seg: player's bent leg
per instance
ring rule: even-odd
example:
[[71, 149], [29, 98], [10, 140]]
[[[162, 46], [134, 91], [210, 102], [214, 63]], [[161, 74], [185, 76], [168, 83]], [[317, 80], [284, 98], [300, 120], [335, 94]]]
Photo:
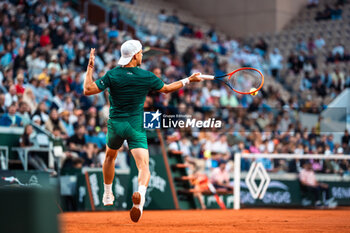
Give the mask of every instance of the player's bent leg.
[[135, 149], [131, 149], [131, 152], [134, 158], [139, 172], [138, 179], [138, 191], [134, 192], [132, 197], [133, 205], [133, 206], [130, 211], [130, 217], [133, 222], [138, 222], [141, 216], [143, 211], [143, 207], [145, 200], [145, 196], [147, 187], [150, 179], [149, 162], [149, 154], [147, 149], [141, 148], [137, 148]]
[[113, 205], [114, 199], [113, 193], [112, 190], [112, 185], [115, 173], [115, 160], [117, 156], [117, 150], [109, 148], [106, 144], [106, 155], [103, 166], [104, 187], [104, 192], [103, 199], [102, 201], [105, 206], [112, 205]]

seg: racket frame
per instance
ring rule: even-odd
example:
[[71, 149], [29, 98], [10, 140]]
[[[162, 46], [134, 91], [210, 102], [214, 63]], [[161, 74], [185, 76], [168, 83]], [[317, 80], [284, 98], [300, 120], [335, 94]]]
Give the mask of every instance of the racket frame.
[[[223, 82], [228, 86], [234, 91], [237, 93], [242, 94], [251, 94], [256, 92], [260, 90], [262, 87], [264, 83], [264, 77], [263, 75], [258, 69], [250, 67], [245, 67], [234, 70], [233, 72], [220, 76], [206, 75], [201, 75], [197, 76], [205, 80], [218, 80]], [[224, 77], [228, 76], [228, 80], [230, 80], [234, 74], [243, 70], [252, 70], [258, 72], [261, 77], [261, 82], [260, 86], [253, 91], [249, 92], [242, 92], [234, 89], [234, 87], [229, 83], [223, 80]]]

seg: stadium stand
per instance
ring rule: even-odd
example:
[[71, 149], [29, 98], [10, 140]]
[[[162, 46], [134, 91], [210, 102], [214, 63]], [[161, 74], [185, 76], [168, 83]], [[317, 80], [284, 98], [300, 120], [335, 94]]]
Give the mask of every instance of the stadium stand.
[[[275, 47], [279, 48], [284, 59], [283, 64], [284, 69], [283, 74], [283, 82], [288, 90], [292, 91], [298, 94], [302, 100], [313, 99], [319, 104], [329, 104], [344, 88], [349, 87], [350, 83], [347, 66], [348, 58], [348, 49], [345, 44], [349, 37], [349, 27], [347, 21], [350, 15], [350, 6], [347, 1], [319, 1], [319, 3], [310, 9], [306, 7], [300, 11], [299, 15], [293, 19], [285, 29], [278, 33], [272, 34], [266, 33], [250, 37], [251, 40], [256, 41], [261, 37], [273, 48]], [[324, 12], [326, 8], [330, 11], [330, 16], [323, 19], [317, 19], [318, 12]], [[319, 78], [323, 81], [318, 82]], [[335, 17], [334, 14], [340, 14]]]

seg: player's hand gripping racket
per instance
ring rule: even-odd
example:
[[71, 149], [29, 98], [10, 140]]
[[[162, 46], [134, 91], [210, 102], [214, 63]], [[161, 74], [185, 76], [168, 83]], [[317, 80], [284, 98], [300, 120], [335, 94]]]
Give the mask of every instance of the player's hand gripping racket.
[[240, 94], [252, 94], [260, 90], [262, 87], [264, 83], [264, 77], [262, 73], [258, 70], [254, 68], [249, 67], [245, 67], [233, 71], [233, 72], [221, 76], [205, 75], [201, 75], [197, 76], [205, 80], [218, 80], [224, 83], [230, 88], [234, 91]]

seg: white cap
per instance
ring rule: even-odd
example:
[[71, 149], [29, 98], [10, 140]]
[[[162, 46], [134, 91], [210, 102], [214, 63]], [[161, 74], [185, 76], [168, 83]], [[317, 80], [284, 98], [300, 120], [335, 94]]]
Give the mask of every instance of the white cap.
[[124, 42], [121, 47], [121, 57], [118, 62], [119, 65], [127, 65], [132, 59], [134, 55], [141, 51], [142, 47], [140, 41], [136, 40], [129, 40], [125, 42]]
[[32, 119], [34, 122], [38, 120], [40, 120], [41, 122], [41, 120], [40, 116], [36, 115], [34, 115]]

